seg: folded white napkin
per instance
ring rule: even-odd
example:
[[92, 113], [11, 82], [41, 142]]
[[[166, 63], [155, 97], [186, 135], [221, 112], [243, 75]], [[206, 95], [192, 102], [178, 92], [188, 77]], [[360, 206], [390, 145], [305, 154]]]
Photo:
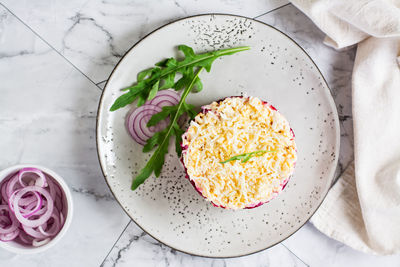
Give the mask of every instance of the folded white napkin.
[[400, 63], [400, 0], [291, 0], [293, 4], [310, 17], [319, 28], [327, 34], [325, 43], [338, 49], [357, 43], [357, 50], [352, 79], [352, 103], [354, 127], [354, 152], [355, 160], [329, 192], [327, 197], [311, 221], [319, 230], [331, 237], [361, 251], [377, 254], [392, 254], [400, 252]]

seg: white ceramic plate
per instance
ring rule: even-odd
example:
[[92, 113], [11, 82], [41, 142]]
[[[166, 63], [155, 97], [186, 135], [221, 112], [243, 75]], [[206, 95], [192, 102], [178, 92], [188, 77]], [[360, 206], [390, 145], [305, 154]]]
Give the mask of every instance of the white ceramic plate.
[[[101, 166], [107, 182], [116, 198], [129, 216], [146, 232], [161, 242], [177, 250], [196, 255], [211, 257], [232, 257], [250, 254], [277, 244], [298, 230], [311, 216], [321, 203], [331, 184], [336, 166], [339, 147], [339, 128], [337, 112], [328, 87], [318, 68], [301, 47], [283, 33], [263, 23], [247, 18], [229, 15], [201, 15], [183, 19], [162, 27], [147, 36], [131, 48], [115, 68], [106, 85], [99, 106], [97, 128], [98, 152]], [[269, 203], [255, 209], [234, 211], [214, 207], [196, 192], [184, 175], [172, 143], [160, 178], [151, 177], [134, 192], [130, 190], [132, 178], [145, 164], [151, 154], [143, 154], [140, 146], [131, 139], [124, 125], [125, 117], [131, 106], [112, 112], [108, 111], [113, 102], [121, 93], [120, 89], [132, 85], [138, 72], [167, 57], [176, 56], [178, 44], [186, 44], [194, 48], [197, 53], [222, 48], [246, 45], [251, 46], [251, 50], [224, 57], [214, 62], [211, 73], [201, 73], [204, 88], [202, 92], [190, 95], [187, 101], [198, 106], [226, 97], [245, 93], [270, 102], [288, 119], [295, 133], [298, 150], [298, 160], [294, 175], [281, 195]]]

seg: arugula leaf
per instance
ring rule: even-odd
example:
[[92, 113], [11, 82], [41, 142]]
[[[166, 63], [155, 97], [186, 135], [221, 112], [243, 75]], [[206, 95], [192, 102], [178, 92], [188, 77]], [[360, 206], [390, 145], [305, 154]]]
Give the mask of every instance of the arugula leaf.
[[220, 162], [222, 164], [228, 163], [228, 162], [236, 160], [241, 160], [241, 163], [244, 163], [250, 160], [250, 158], [255, 157], [261, 156], [267, 153], [278, 152], [275, 150], [269, 150], [271, 151], [263, 150], [258, 150], [260, 151], [255, 151], [253, 152], [240, 154], [232, 157], [227, 160]]
[[[134, 190], [140, 185], [154, 172], [154, 173], [157, 178], [160, 174], [165, 160], [165, 154], [168, 154], [168, 149], [170, 137], [175, 134], [177, 143], [176, 148], [177, 152], [180, 151], [180, 139], [183, 131], [179, 126], [177, 122], [180, 116], [184, 114], [189, 106], [185, 102], [187, 96], [195, 84], [199, 74], [204, 69], [202, 66], [192, 78], [191, 81], [185, 89], [178, 104], [178, 105], [169, 108], [163, 107], [163, 110], [159, 113], [155, 114], [149, 121], [149, 125], [155, 125], [158, 121], [161, 118], [169, 115], [171, 120], [169, 126], [156, 134], [148, 140], [143, 150], [148, 151], [158, 145], [158, 146], [154, 153], [145, 166], [133, 180], [131, 189]], [[162, 115], [158, 114], [162, 113]]]
[[[114, 111], [131, 103], [138, 99], [137, 105], [139, 106], [143, 105], [146, 101], [152, 99], [160, 89], [161, 90], [172, 88], [176, 90], [181, 90], [185, 88], [185, 86], [191, 82], [194, 75], [194, 68], [204, 67], [208, 73], [211, 69], [211, 66], [215, 59], [221, 56], [227, 55], [231, 55], [238, 52], [250, 49], [250, 47], [242, 47], [223, 49], [196, 55], [191, 47], [184, 45], [179, 45], [178, 48], [185, 56], [183, 60], [179, 61], [173, 58], [169, 58], [156, 64], [156, 66], [138, 73], [137, 78], [137, 83], [127, 88], [123, 89], [126, 93], [117, 98], [109, 110]], [[203, 86], [199, 78], [196, 79], [193, 92], [198, 92], [202, 90]], [[183, 76], [175, 83], [175, 77], [177, 73], [181, 74]]]
[[143, 80], [149, 76], [151, 75], [152, 71], [152, 69], [149, 69], [142, 71], [137, 74], [137, 81], [139, 82]]

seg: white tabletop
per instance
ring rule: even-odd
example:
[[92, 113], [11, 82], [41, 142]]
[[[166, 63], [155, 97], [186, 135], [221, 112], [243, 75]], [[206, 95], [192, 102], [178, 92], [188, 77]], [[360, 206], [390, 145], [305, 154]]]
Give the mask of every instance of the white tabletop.
[[195, 14], [216, 12], [244, 15], [270, 24], [286, 33], [294, 39], [309, 53], [327, 79], [336, 102], [340, 118], [342, 135], [338, 175], [352, 159], [351, 73], [355, 52], [354, 48], [339, 52], [325, 46], [322, 42], [324, 35], [308, 18], [285, 0], [201, 0], [152, 0], [114, 1], [47, 0], [33, 1], [1, 0], [0, 9], [0, 149], [0, 169], [20, 163], [33, 163], [47, 166], [63, 176], [72, 190], [75, 206], [74, 220], [68, 233], [57, 246], [40, 255], [19, 256], [0, 250], [0, 266], [86, 266], [308, 266], [394, 266], [400, 262], [400, 256], [377, 257], [358, 252], [321, 234], [309, 223], [288, 239], [272, 248], [250, 256], [232, 259], [212, 259], [196, 257], [175, 251], [157, 242], [137, 227], [122, 210], [111, 194], [104, 180], [97, 160], [95, 140], [95, 123], [97, 104], [103, 87], [111, 71], [122, 55], [138, 40], [157, 27], [176, 19]]

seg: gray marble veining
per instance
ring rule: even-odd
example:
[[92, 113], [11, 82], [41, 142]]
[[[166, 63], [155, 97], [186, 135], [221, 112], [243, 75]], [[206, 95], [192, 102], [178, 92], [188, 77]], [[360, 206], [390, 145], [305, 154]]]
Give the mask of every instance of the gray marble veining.
[[16, 266], [99, 266], [112, 245], [129, 220], [114, 199], [106, 186], [98, 165], [94, 138], [95, 116], [100, 90], [28, 29], [15, 17], [0, 6], [0, 88], [2, 96], [0, 100], [0, 151], [0, 169], [19, 163], [29, 163], [43, 165], [52, 169], [63, 177], [72, 190], [73, 199], [75, 204], [74, 217], [70, 229], [57, 246], [40, 255], [22, 256], [12, 255], [2, 250], [0, 252], [0, 265], [9, 267]]
[[135, 43], [148, 33], [164, 24], [180, 18], [196, 14], [217, 12], [222, 13], [233, 13], [251, 17], [254, 17], [287, 3], [287, 0], [253, 0], [247, 1], [243, 0], [237, 1], [225, 0], [221, 1], [205, 0], [201, 1], [191, 0], [155, 0], [143, 1], [139, 0], [129, 1], [125, 0], [117, 1], [84, 1], [77, 0], [61, 1], [23, 1], [2, 0], [5, 5], [66, 58], [96, 83], [106, 79], [114, 66], [125, 52]]
[[282, 245], [278, 245], [264, 251], [248, 256], [238, 258], [226, 259], [214, 259], [192, 256], [172, 249], [160, 243], [145, 233], [137, 226], [131, 222], [118, 242], [102, 265], [104, 267], [127, 266], [137, 263], [139, 266], [141, 262], [147, 266], [179, 267], [192, 266], [222, 266], [227, 267], [236, 266], [253, 266], [257, 267], [268, 266], [308, 266]]

